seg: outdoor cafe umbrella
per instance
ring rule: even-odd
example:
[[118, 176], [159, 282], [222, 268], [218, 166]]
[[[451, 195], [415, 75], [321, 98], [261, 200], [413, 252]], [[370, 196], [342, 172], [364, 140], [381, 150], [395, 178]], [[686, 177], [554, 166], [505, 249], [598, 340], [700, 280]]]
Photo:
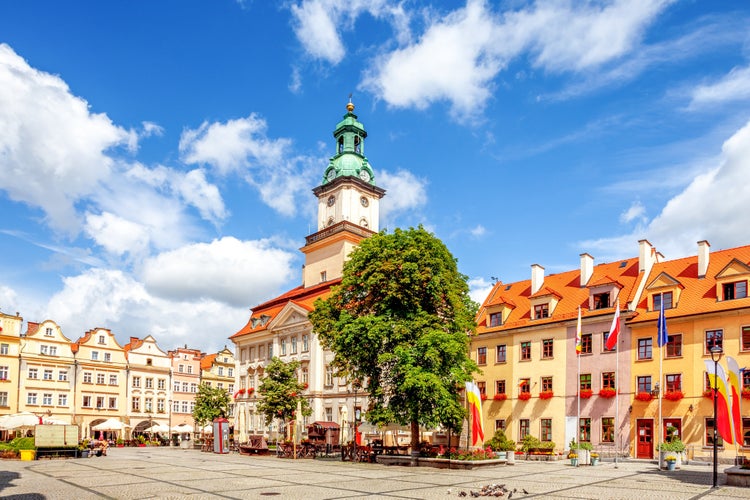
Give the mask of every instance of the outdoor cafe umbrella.
[[193, 433], [194, 429], [192, 425], [186, 424], [178, 424], [180, 425], [173, 426], [171, 430], [173, 431], [171, 432], [182, 433]]
[[144, 430], [146, 431], [143, 432], [152, 433], [168, 433], [170, 429], [168, 425], [162, 424], [155, 424], [150, 427]]
[[92, 430], [97, 431], [120, 431], [130, 427], [130, 425], [124, 423], [116, 418], [112, 417], [96, 425], [91, 427]]
[[11, 430], [22, 427], [32, 427], [41, 423], [40, 417], [30, 412], [23, 412], [9, 415], [7, 415], [0, 417], [0, 430]]

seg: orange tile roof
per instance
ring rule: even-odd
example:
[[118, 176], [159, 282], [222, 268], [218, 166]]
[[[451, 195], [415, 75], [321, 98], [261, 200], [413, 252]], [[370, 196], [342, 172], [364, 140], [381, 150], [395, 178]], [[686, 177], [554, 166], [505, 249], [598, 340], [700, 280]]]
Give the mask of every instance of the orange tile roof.
[[[588, 303], [590, 291], [589, 287], [607, 283], [611, 283], [620, 287], [619, 298], [620, 308], [624, 309], [627, 303], [633, 300], [640, 277], [638, 257], [595, 265], [588, 286], [580, 287], [581, 276], [580, 269], [545, 276], [543, 286], [533, 297], [540, 297], [551, 293], [560, 299], [550, 317], [536, 320], [531, 320], [531, 279], [508, 284], [496, 283], [477, 313], [477, 333], [486, 333], [492, 331], [502, 331], [534, 325], [548, 324], [576, 318], [579, 305], [583, 317], [593, 317], [613, 314], [614, 306], [605, 309], [589, 310]], [[488, 327], [488, 308], [505, 304], [513, 308], [502, 326]]]
[[216, 357], [216, 354], [212, 354], [204, 356], [201, 360], [200, 365], [200, 366], [202, 370], [209, 370], [211, 367]]
[[[735, 248], [710, 252], [709, 257], [709, 264], [704, 278], [698, 278], [698, 259], [697, 255], [658, 263], [654, 265], [646, 281], [647, 285], [663, 273], [668, 275], [677, 281], [681, 289], [679, 299], [673, 304], [673, 308], [665, 311], [666, 319], [750, 307], [750, 297], [731, 300], [718, 300], [716, 289], [717, 282], [716, 277], [721, 271], [735, 259], [746, 265], [750, 265], [750, 246], [744, 246]], [[659, 311], [650, 311], [649, 307], [651, 292], [646, 288], [637, 306], [636, 315], [627, 322], [634, 324], [658, 319]], [[660, 292], [666, 289], [660, 288]]]
[[[312, 311], [314, 302], [319, 298], [325, 299], [330, 293], [330, 288], [341, 283], [341, 279], [336, 279], [308, 287], [299, 286], [279, 296], [252, 308], [252, 312], [251, 317], [245, 326], [228, 338], [233, 339], [248, 334], [261, 332], [266, 330], [268, 325], [284, 308], [287, 304], [292, 303], [308, 311]], [[252, 318], [260, 318], [261, 314], [269, 317], [268, 321], [263, 324], [258, 323], [254, 328], [252, 325]]]

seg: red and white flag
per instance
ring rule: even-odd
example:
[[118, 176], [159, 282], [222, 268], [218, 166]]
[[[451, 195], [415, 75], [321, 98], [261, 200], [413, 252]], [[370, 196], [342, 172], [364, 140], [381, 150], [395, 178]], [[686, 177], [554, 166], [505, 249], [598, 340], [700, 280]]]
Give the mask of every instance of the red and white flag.
[[615, 315], [612, 322], [609, 334], [607, 338], [605, 346], [607, 350], [612, 350], [616, 345], [620, 330], [620, 314], [619, 299], [618, 299], [615, 312]]

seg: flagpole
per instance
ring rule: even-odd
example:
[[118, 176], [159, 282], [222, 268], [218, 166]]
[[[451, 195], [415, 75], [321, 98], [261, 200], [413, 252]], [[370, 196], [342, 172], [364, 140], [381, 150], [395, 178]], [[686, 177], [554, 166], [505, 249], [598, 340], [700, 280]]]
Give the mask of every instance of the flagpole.
[[[657, 446], [657, 450], [660, 451], [660, 446], [662, 439], [662, 394], [666, 388], [660, 388], [659, 392], [656, 394], [659, 399], [659, 414], [658, 427]], [[663, 344], [659, 349], [659, 384], [661, 383], [662, 379]], [[662, 467], [660, 454], [658, 462], [660, 471]]]
[[[581, 402], [580, 391], [580, 353], [578, 350], [578, 343], [581, 342], [581, 336], [582, 332], [581, 328], [581, 311], [579, 305], [578, 310], [578, 318], [576, 338], [577, 342], [576, 345], [577, 367], [577, 419], [576, 438], [576, 442], [579, 446], [578, 451], [580, 454], [580, 406]], [[579, 466], [580, 460], [580, 456], [576, 463], [576, 468]]]
[[[616, 449], [614, 461], [614, 467], [618, 469], [618, 461], [619, 447], [621, 443], [620, 438], [619, 404], [619, 385], [620, 381], [619, 376], [619, 337], [615, 345], [616, 365], [615, 392], [616, 404], [615, 413], [616, 411], [615, 422], [616, 438], [617, 444], [615, 448]], [[618, 298], [617, 307], [619, 311], [619, 300]]]

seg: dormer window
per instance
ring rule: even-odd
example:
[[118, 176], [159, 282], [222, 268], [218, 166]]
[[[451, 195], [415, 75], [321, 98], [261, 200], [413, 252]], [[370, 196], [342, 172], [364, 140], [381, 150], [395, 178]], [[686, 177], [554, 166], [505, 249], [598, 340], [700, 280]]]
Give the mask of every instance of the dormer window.
[[610, 300], [610, 292], [600, 293], [594, 295], [593, 300], [593, 309], [605, 309], [611, 307]]
[[98, 338], [98, 344], [105, 344], [105, 336], [103, 335], [99, 335]]
[[53, 336], [53, 329], [51, 328], [46, 328], [45, 332], [45, 336]]
[[500, 312], [496, 313], [491, 313], [489, 317], [490, 319], [489, 326], [492, 327], [498, 326], [502, 326], [502, 314], [503, 313]]
[[664, 309], [669, 309], [673, 308], [673, 292], [663, 292], [663, 293], [652, 294], [653, 306], [653, 310], [660, 310], [662, 301], [663, 301], [664, 305]]
[[534, 306], [534, 319], [541, 319], [549, 317], [549, 303], [544, 303], [542, 304], [538, 304]]
[[723, 283], [722, 288], [723, 293], [722, 296], [722, 300], [730, 300], [743, 298], [747, 298], [747, 281], [740, 281], [729, 283]]

